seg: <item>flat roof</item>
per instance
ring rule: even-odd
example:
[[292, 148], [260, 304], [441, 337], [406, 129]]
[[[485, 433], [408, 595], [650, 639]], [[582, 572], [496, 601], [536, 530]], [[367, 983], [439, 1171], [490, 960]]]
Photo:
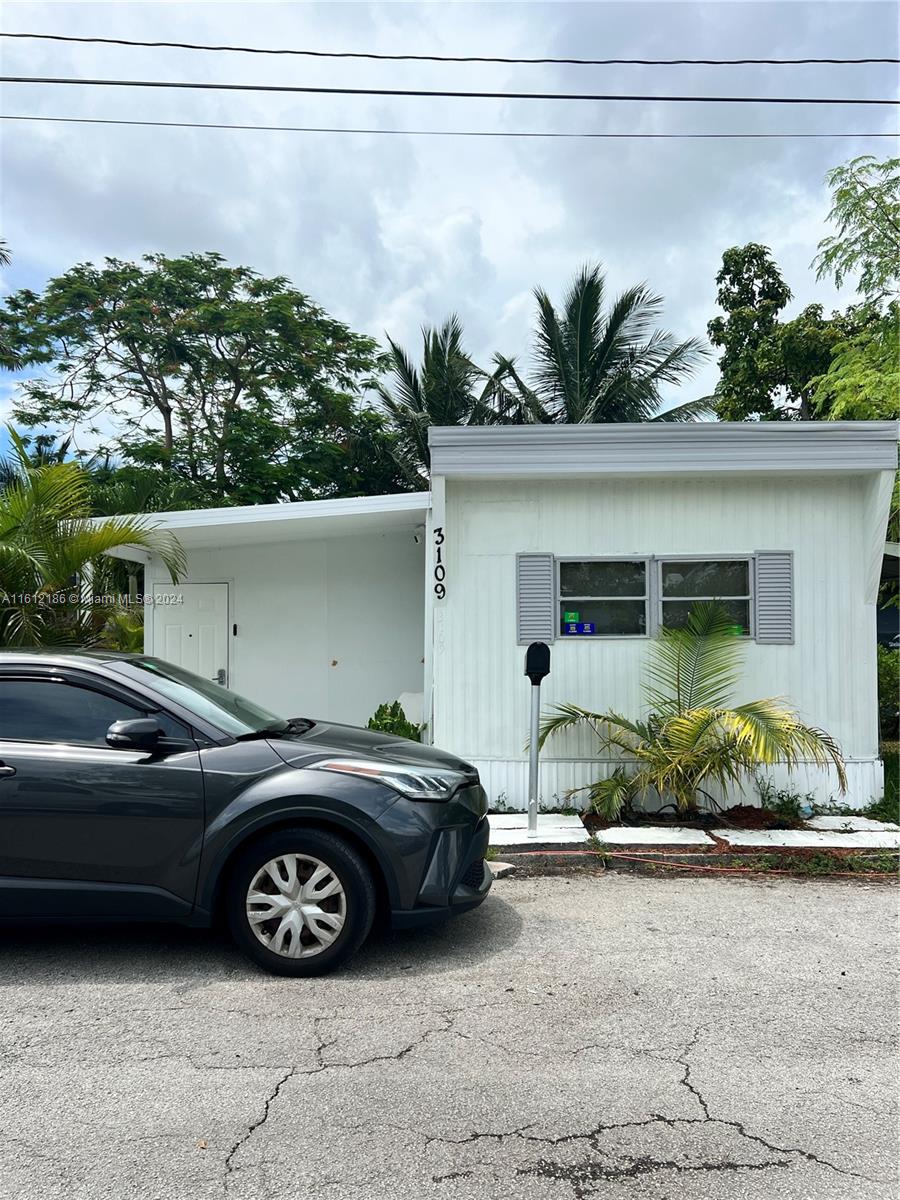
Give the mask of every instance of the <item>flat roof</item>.
[[428, 491], [370, 497], [347, 498], [148, 513], [142, 515], [158, 528], [172, 531], [186, 549], [196, 548], [258, 544], [400, 530], [412, 530], [424, 524], [431, 500]]
[[679, 423], [658, 422], [638, 423], [433, 427], [428, 431], [433, 476], [509, 478], [564, 477], [574, 475], [618, 475], [623, 476], [731, 473], [865, 472], [896, 469], [899, 422], [840, 421], [714, 422]]

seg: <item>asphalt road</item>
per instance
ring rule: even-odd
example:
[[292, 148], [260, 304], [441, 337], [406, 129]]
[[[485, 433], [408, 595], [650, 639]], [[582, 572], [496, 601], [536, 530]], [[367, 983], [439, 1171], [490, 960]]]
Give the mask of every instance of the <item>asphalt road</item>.
[[896, 893], [890, 885], [837, 882], [650, 879], [614, 874], [596, 878], [503, 880], [481, 910], [433, 931], [383, 937], [370, 944], [343, 975], [294, 983], [255, 973], [218, 935], [156, 929], [4, 931], [0, 948], [0, 1197], [48, 1200], [207, 1200], [442, 1200], [601, 1197], [605, 1200], [894, 1200], [896, 1157]]

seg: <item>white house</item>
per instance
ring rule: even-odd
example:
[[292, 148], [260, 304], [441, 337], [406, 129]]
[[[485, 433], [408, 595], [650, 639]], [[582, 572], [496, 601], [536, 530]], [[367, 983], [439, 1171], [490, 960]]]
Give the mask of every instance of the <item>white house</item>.
[[[552, 644], [552, 669], [543, 689], [545, 705], [564, 700], [635, 715], [641, 712], [640, 680], [649, 637], [704, 595], [726, 600], [747, 642], [743, 697], [785, 696], [807, 721], [830, 731], [847, 757], [851, 803], [864, 803], [881, 793], [876, 696], [876, 596], [897, 452], [898, 426], [893, 422], [787, 423], [432, 428], [432, 492], [420, 494], [156, 514], [156, 521], [178, 535], [188, 555], [188, 573], [174, 588], [158, 560], [146, 560], [146, 590], [156, 597], [146, 616], [146, 651], [216, 678], [281, 713], [364, 723], [380, 702], [401, 697], [410, 715], [427, 721], [427, 737], [476, 763], [492, 801], [523, 807], [526, 794], [529, 685], [523, 674], [523, 646], [536, 639]], [[549, 745], [542, 758], [541, 799], [547, 805], [610, 767], [597, 759], [590, 741], [575, 733]], [[834, 777], [811, 764], [794, 773], [794, 787], [824, 799], [837, 792]]]

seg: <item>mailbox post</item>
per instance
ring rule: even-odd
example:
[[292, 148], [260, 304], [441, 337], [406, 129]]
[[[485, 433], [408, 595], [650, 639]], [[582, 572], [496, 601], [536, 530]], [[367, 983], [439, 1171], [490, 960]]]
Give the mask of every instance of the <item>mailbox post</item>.
[[550, 647], [542, 642], [534, 642], [529, 645], [526, 652], [525, 667], [525, 675], [531, 680], [531, 725], [529, 749], [528, 820], [528, 836], [536, 836], [537, 832], [539, 781], [539, 752], [540, 698], [541, 681], [550, 673]]

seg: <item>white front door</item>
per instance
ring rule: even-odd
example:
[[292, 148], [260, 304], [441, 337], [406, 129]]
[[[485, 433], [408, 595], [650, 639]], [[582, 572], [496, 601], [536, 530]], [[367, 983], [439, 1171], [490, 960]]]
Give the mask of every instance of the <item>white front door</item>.
[[174, 585], [158, 583], [154, 588], [153, 625], [153, 651], [154, 655], [201, 676], [224, 684], [228, 683], [228, 584], [224, 583]]

